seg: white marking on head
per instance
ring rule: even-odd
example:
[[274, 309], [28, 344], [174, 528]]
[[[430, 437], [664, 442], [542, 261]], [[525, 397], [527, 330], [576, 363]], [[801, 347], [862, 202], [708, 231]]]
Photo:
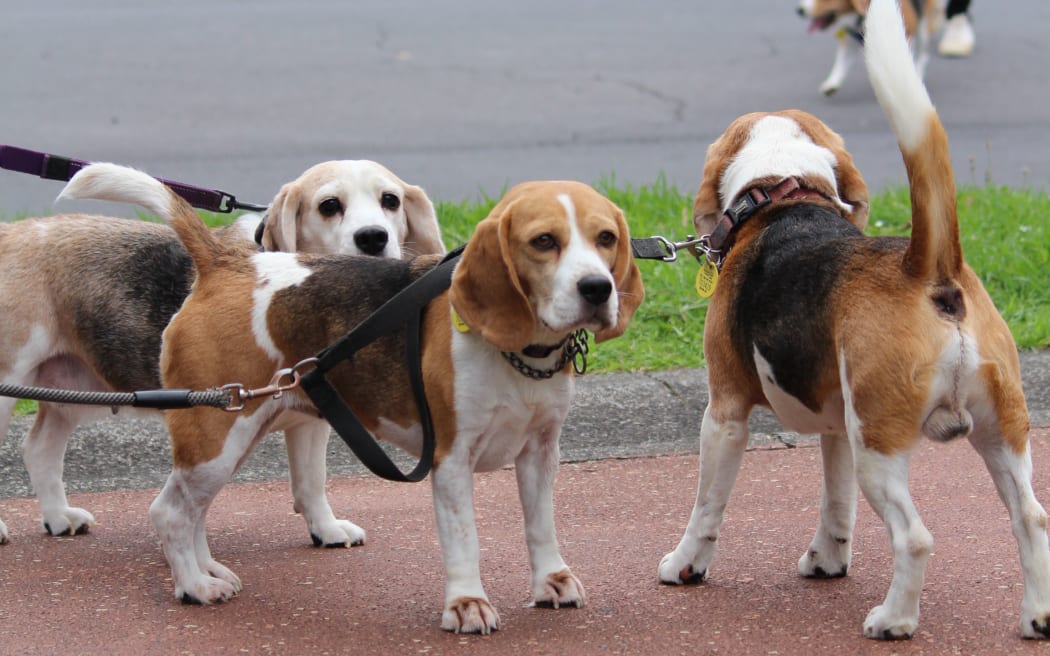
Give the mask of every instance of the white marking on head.
[[253, 254], [252, 260], [256, 270], [257, 284], [252, 295], [252, 331], [258, 344], [270, 357], [279, 362], [283, 359], [282, 354], [275, 344], [268, 330], [267, 321], [268, 311], [273, 295], [281, 290], [298, 285], [308, 278], [312, 272], [297, 261], [295, 254], [279, 252]]
[[835, 192], [834, 202], [847, 211], [852, 213], [853, 207], [839, 199], [835, 170], [838, 163], [832, 151], [815, 143], [796, 121], [786, 117], [773, 115], [760, 118], [751, 128], [748, 141], [734, 156], [723, 172], [719, 187], [719, 194], [723, 211], [729, 208], [740, 193], [748, 189], [755, 180], [771, 177], [784, 178], [795, 176], [818, 176], [824, 178]]
[[579, 281], [588, 276], [605, 276], [615, 288], [601, 314], [608, 320], [616, 319], [618, 308], [614, 281], [608, 267], [595, 249], [594, 244], [588, 243], [581, 231], [575, 205], [568, 194], [562, 193], [556, 197], [565, 210], [569, 233], [568, 242], [561, 245], [562, 251], [553, 276], [550, 299], [542, 299], [537, 310], [540, 319], [549, 326], [556, 329], [577, 325], [591, 317], [585, 316], [594, 310], [582, 297], [577, 286]]

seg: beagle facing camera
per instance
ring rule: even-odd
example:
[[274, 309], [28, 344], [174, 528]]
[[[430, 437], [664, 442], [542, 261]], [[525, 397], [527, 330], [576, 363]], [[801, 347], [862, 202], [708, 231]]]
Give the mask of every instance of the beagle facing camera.
[[801, 112], [751, 114], [737, 119], [709, 149], [693, 213], [698, 232], [714, 236], [724, 261], [704, 329], [704, 350], [709, 369], [710, 399], [701, 425], [699, 485], [692, 513], [680, 542], [658, 565], [659, 581], [671, 584], [703, 582], [715, 558], [723, 514], [748, 441], [748, 416], [755, 405], [770, 408], [788, 430], [822, 435], [823, 487], [816, 532], [796, 566], [804, 578], [845, 577], [851, 564], [858, 485], [888, 530], [893, 556], [892, 582], [883, 602], [871, 609], [863, 623], [864, 636], [877, 639], [909, 638], [916, 632], [926, 563], [934, 544], [909, 494], [909, 455], [922, 437], [939, 442], [965, 437], [984, 460], [1007, 510], [1020, 553], [1024, 584], [1020, 628], [1024, 638], [1050, 637], [1050, 566], [1045, 513], [1033, 493], [1028, 416], [1020, 379], [1019, 362], [1011, 334], [973, 270], [962, 260], [954, 183], [945, 131], [912, 63], [901, 21], [893, 0], [874, 0], [868, 14], [866, 55], [870, 79], [896, 136], [909, 174], [912, 211], [911, 238], [867, 237], [861, 232], [868, 214], [867, 191], [840, 139], [815, 118]]
[[[559, 460], [559, 435], [573, 396], [574, 376], [566, 355], [574, 331], [588, 329], [598, 342], [621, 335], [644, 295], [622, 211], [587, 185], [573, 182], [533, 182], [514, 186], [477, 227], [453, 273], [451, 287], [426, 305], [421, 333], [423, 382], [436, 437], [432, 483], [438, 535], [444, 556], [446, 583], [441, 626], [450, 631], [487, 633], [499, 627], [499, 616], [481, 584], [480, 549], [473, 511], [472, 474], [514, 464], [524, 515], [535, 605], [583, 606], [585, 589], [559, 554], [554, 526], [553, 483]], [[87, 167], [70, 182], [66, 194], [137, 203], [168, 219], [192, 256], [198, 272], [196, 286], [164, 333], [163, 380], [166, 387], [202, 389], [234, 380], [264, 385], [276, 371], [315, 355], [357, 325], [386, 300], [439, 263], [436, 256], [402, 260], [230, 250], [212, 236], [185, 203], [154, 179], [115, 167]], [[228, 600], [242, 588], [239, 577], [212, 557], [205, 537], [205, 514], [210, 503], [247, 454], [277, 420], [317, 414], [309, 399], [299, 390], [276, 399], [249, 402], [240, 415], [201, 408], [169, 413], [168, 424], [173, 446], [173, 473], [149, 510], [171, 568], [176, 597], [192, 604]], [[367, 429], [413, 454], [421, 453], [422, 429], [408, 381], [403, 331], [383, 337], [328, 373], [328, 379]]]

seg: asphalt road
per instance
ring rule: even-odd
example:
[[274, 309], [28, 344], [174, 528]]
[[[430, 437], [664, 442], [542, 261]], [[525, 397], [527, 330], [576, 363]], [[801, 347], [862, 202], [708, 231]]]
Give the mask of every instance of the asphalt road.
[[[456, 2], [342, 1], [107, 0], [89, 3], [67, 0], [30, 3], [0, 0], [0, 90], [0, 142], [86, 159], [122, 162], [167, 178], [224, 189], [247, 201], [268, 203], [282, 184], [322, 159], [375, 158], [440, 199], [459, 201], [527, 179], [571, 178], [591, 182], [612, 174], [619, 182], [650, 183], [662, 174], [684, 191], [696, 188], [706, 147], [734, 117], [746, 112], [794, 107], [814, 112], [841, 134], [874, 189], [905, 179], [899, 155], [860, 66], [836, 97], [824, 98], [816, 90], [830, 68], [834, 45], [829, 34], [808, 34], [791, 0], [673, 1], [659, 3], [537, 0], [525, 3], [461, 0]], [[1008, 4], [977, 0], [972, 8], [979, 41], [975, 55], [965, 60], [932, 59], [926, 81], [948, 129], [958, 179], [1050, 189], [1050, 73], [1046, 35], [1050, 22], [1050, 4], [1043, 0], [1011, 0]], [[49, 212], [59, 184], [0, 171], [0, 215]]]

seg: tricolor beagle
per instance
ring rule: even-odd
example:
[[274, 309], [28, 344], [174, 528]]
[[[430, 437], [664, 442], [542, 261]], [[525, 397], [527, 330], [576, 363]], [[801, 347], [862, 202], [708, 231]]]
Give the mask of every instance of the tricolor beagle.
[[745, 194], [777, 196], [777, 188], [799, 187], [785, 199], [771, 201], [731, 228], [721, 250], [728, 250], [707, 316], [703, 343], [709, 369], [710, 399], [701, 428], [699, 485], [695, 505], [681, 541], [658, 565], [659, 580], [674, 584], [704, 581], [715, 555], [723, 513], [748, 440], [748, 416], [754, 405], [768, 406], [791, 431], [821, 434], [824, 480], [817, 531], [797, 566], [802, 577], [844, 577], [851, 561], [857, 483], [888, 529], [894, 560], [892, 583], [883, 602], [870, 611], [862, 628], [867, 638], [908, 638], [916, 631], [926, 563], [933, 541], [917, 513], [908, 490], [909, 454], [921, 437], [943, 442], [964, 436], [983, 457], [1008, 511], [1020, 550], [1024, 584], [1020, 629], [1025, 637], [1050, 636], [1050, 566], [1045, 513], [1033, 494], [1026, 405], [1021, 386], [1017, 353], [1009, 331], [974, 272], [964, 263], [959, 239], [954, 182], [944, 128], [913, 66], [894, 0], [874, 0], [867, 19], [867, 61], [872, 84], [896, 134], [910, 179], [913, 220], [911, 238], [866, 238], [861, 232], [867, 212], [867, 193], [840, 139], [814, 118], [799, 111], [748, 115], [736, 120], [710, 148], [693, 214], [698, 232], [716, 234]]
[[[189, 291], [193, 276], [191, 260], [171, 228], [148, 222], [95, 216], [71, 215], [32, 219], [0, 225], [0, 309], [4, 322], [4, 339], [0, 341], [0, 381], [9, 384], [88, 390], [133, 391], [160, 386], [160, 334]], [[234, 226], [217, 231], [225, 241], [252, 247], [257, 231], [266, 250], [358, 253], [397, 258], [444, 251], [433, 205], [421, 188], [406, 183], [377, 162], [363, 161], [329, 161], [312, 167], [278, 192], [262, 226], [257, 216], [243, 216]], [[89, 511], [68, 505], [62, 478], [64, 453], [71, 433], [80, 424], [110, 416], [110, 408], [43, 403], [23, 446], [24, 459], [41, 506], [43, 527], [53, 536], [86, 532], [96, 521]], [[324, 495], [325, 449], [330, 427], [323, 421], [302, 419], [274, 427], [285, 428], [295, 508], [304, 514], [312, 538], [318, 545], [347, 545], [364, 540], [362, 529], [334, 516]], [[0, 439], [5, 434], [15, 400], [0, 398]], [[120, 413], [160, 417], [159, 413], [128, 409]], [[9, 540], [8, 530], [0, 521], [0, 544]]]
[[[535, 605], [582, 606], [585, 589], [560, 557], [554, 530], [552, 487], [558, 464], [560, 430], [573, 396], [573, 374], [563, 355], [570, 334], [588, 328], [599, 342], [621, 334], [643, 297], [642, 281], [631, 254], [628, 230], [621, 210], [591, 188], [576, 182], [534, 182], [514, 186], [477, 227], [454, 272], [451, 288], [427, 305], [422, 334], [422, 370], [437, 441], [432, 483], [438, 530], [446, 567], [446, 591], [441, 626], [450, 631], [487, 633], [499, 627], [499, 616], [482, 587], [472, 496], [472, 473], [515, 463], [524, 515]], [[69, 184], [66, 195], [135, 202], [169, 219], [196, 263], [198, 277], [193, 290], [164, 333], [162, 364], [165, 387], [201, 389], [233, 381], [263, 385], [276, 371], [314, 355], [360, 322], [389, 297], [438, 263], [434, 256], [404, 262], [344, 256], [319, 256], [233, 251], [212, 236], [189, 207], [152, 178], [123, 169], [95, 165], [82, 170]], [[172, 570], [176, 597], [193, 604], [227, 600], [241, 589], [239, 577], [211, 557], [205, 534], [205, 514], [210, 503], [257, 441], [278, 421], [317, 412], [302, 393], [287, 393], [281, 398], [249, 403], [239, 416], [203, 408], [168, 413], [168, 425], [173, 445], [174, 472], [149, 510]], [[403, 333], [385, 336], [328, 374], [344, 399], [370, 431], [412, 453], [419, 454], [422, 435], [403, 360]], [[522, 375], [521, 366], [552, 374], [547, 380]]]
[[[870, 0], [801, 0], [797, 10], [800, 16], [810, 19], [809, 32], [822, 31], [837, 25], [835, 32], [837, 47], [832, 69], [819, 88], [821, 93], [830, 96], [840, 89], [854, 60], [864, 41], [864, 19]], [[924, 75], [929, 59], [930, 42], [939, 26], [943, 15], [939, 0], [902, 0], [900, 6], [908, 38], [914, 41], [914, 61], [921, 79]]]

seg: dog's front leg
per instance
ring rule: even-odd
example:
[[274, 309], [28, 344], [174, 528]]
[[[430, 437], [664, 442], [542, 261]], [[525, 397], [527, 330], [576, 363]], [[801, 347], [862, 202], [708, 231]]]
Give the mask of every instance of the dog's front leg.
[[436, 466], [431, 476], [438, 535], [442, 548], [446, 574], [445, 601], [441, 624], [442, 629], [458, 633], [488, 633], [499, 628], [499, 615], [487, 598], [480, 578], [480, 550], [473, 504], [473, 470], [465, 454], [452, 454]]
[[858, 430], [851, 430], [850, 437], [854, 447], [855, 463], [859, 482], [866, 499], [887, 527], [893, 552], [893, 579], [883, 603], [870, 611], [864, 623], [864, 635], [869, 638], [882, 639], [902, 639], [912, 637], [918, 625], [920, 596], [924, 582], [926, 562], [932, 550], [933, 539], [921, 520], [914, 505], [908, 489], [909, 457], [907, 452], [884, 455], [864, 446], [863, 439]]
[[565, 563], [559, 553], [554, 522], [553, 485], [559, 459], [558, 438], [561, 426], [557, 426], [528, 441], [516, 460], [515, 467], [518, 489], [524, 516], [526, 540], [529, 552], [532, 577], [532, 605], [558, 608], [565, 606], [583, 607], [585, 601], [585, 593], [582, 584]]
[[1013, 533], [1018, 543], [1024, 586], [1021, 614], [1021, 634], [1027, 638], [1050, 638], [1050, 552], [1047, 535], [1047, 514], [1034, 495], [1031, 482], [1032, 468], [1030, 451], [1027, 447], [1023, 453], [1016, 453], [1001, 441], [1001, 437], [980, 439], [971, 434], [971, 442], [983, 458], [996, 486], [999, 495], [1008, 509]]
[[77, 408], [69, 410], [47, 403], [40, 403], [36, 420], [22, 443], [23, 458], [34, 490], [39, 500], [43, 527], [51, 535], [69, 535], [86, 533], [95, 523], [95, 517], [87, 509], [69, 506], [63, 481], [64, 459], [69, 439], [78, 422], [76, 418]]
[[716, 420], [710, 403], [706, 409], [701, 429], [700, 470], [696, 501], [686, 529], [676, 549], [663, 557], [658, 568], [659, 581], [670, 584], [697, 583], [704, 581], [717, 549], [717, 542], [725, 508], [741, 464], [749, 436], [746, 418], [723, 421]]
[[821, 435], [821, 446], [823, 465], [823, 485], [818, 526], [808, 549], [798, 561], [798, 570], [801, 576], [814, 578], [830, 578], [846, 576], [851, 560], [852, 536], [856, 517], [857, 489], [852, 450], [847, 436], [839, 434]]
[[828, 96], [832, 95], [840, 89], [858, 52], [859, 48], [853, 37], [843, 31], [836, 35], [837, 46], [835, 57], [831, 71], [819, 88], [821, 93]]
[[366, 538], [366, 531], [350, 521], [338, 519], [332, 511], [325, 492], [326, 472], [326, 450], [331, 426], [326, 421], [313, 418], [303, 418], [301, 422], [284, 430], [289, 463], [289, 472], [295, 512], [303, 514], [314, 545], [326, 547], [348, 547], [363, 544]]

